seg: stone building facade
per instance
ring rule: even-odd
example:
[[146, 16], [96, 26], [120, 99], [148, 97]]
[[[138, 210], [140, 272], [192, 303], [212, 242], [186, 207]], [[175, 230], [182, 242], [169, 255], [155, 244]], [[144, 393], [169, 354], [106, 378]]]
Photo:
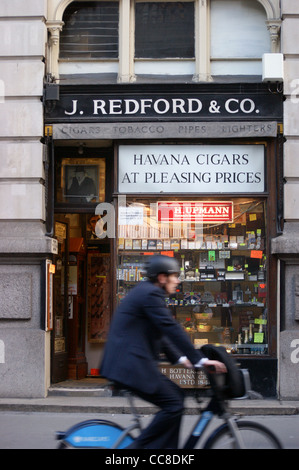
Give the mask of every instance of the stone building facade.
[[53, 251], [52, 240], [45, 236], [44, 146], [42, 140], [44, 132], [43, 125], [43, 94], [47, 37], [46, 19], [47, 15], [47, 2], [38, 0], [28, 2], [18, 1], [12, 2], [2, 2], [1, 7], [1, 134], [0, 150], [1, 158], [1, 230], [1, 265], [0, 269], [1, 283], [1, 340], [2, 350], [0, 367], [2, 380], [1, 397], [45, 396], [49, 385], [49, 335], [42, 327], [41, 321], [42, 303], [41, 283], [42, 267], [42, 259]]
[[279, 334], [279, 356], [280, 360], [279, 371], [280, 396], [294, 398], [298, 397], [298, 347], [299, 343], [298, 336], [299, 331], [298, 316], [298, 214], [297, 210], [298, 188], [297, 140], [298, 136], [298, 101], [297, 97], [298, 71], [298, 56], [299, 52], [297, 38], [297, 29], [299, 18], [299, 6], [296, 1], [288, 0], [282, 0], [281, 5], [282, 24], [281, 31], [281, 49], [284, 56], [284, 93], [285, 97], [284, 108], [284, 145], [283, 178], [284, 202], [284, 223], [282, 236], [272, 241], [272, 251], [276, 254], [281, 263], [282, 273], [280, 287], [278, 294], [280, 307], [277, 314], [282, 316]]
[[[60, 36], [64, 26], [63, 17], [65, 10], [72, 2], [68, 0], [11, 0], [0, 5], [0, 110], [0, 359], [0, 397], [45, 397], [51, 382], [51, 329], [47, 328], [46, 309], [46, 265], [58, 253], [58, 243], [48, 223], [54, 209], [49, 204], [50, 183], [48, 179], [50, 157], [45, 130], [45, 116], [46, 94], [56, 83], [63, 89], [62, 70], [67, 70], [67, 60], [62, 69], [59, 60]], [[283, 88], [285, 99], [283, 106], [283, 164], [277, 170], [278, 186], [283, 198], [279, 202], [277, 234], [271, 241], [271, 251], [277, 260], [277, 291], [270, 294], [275, 297], [277, 320], [273, 334], [276, 338], [277, 375], [276, 392], [279, 397], [287, 399], [298, 398], [299, 326], [299, 203], [299, 168], [297, 161], [299, 126], [298, 102], [299, 98], [299, 6], [297, 0], [255, 0], [265, 11], [267, 30], [271, 39], [268, 53], [283, 54], [284, 73]], [[209, 0], [196, 2], [196, 38], [195, 59], [191, 83], [200, 85], [213, 82], [210, 59], [209, 28]], [[131, 43], [132, 4], [127, 0], [122, 0], [119, 21], [120, 35], [118, 69], [115, 84], [135, 84], [136, 78]], [[83, 74], [77, 76], [77, 84], [89, 84], [82, 65]], [[281, 83], [271, 83], [271, 93], [281, 92]], [[226, 79], [218, 82], [227, 84]]]

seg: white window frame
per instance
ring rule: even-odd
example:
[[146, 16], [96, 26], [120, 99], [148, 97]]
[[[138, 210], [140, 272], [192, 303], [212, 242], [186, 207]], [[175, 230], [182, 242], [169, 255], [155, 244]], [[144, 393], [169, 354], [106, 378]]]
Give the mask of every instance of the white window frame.
[[[118, 67], [115, 63], [114, 70], [118, 77], [118, 82], [123, 83], [134, 82], [136, 79], [135, 71], [134, 46], [135, 0], [119, 0], [119, 52]], [[195, 4], [195, 57], [193, 81], [198, 82], [204, 82], [211, 81], [210, 48], [210, 0], [194, 0]], [[49, 35], [47, 69], [47, 73], [52, 76], [54, 80], [59, 78], [59, 40], [60, 32], [63, 27], [63, 14], [66, 8], [73, 0], [48, 0], [49, 6], [48, 10], [49, 12], [47, 24]], [[256, 0], [264, 7], [267, 17], [267, 26], [271, 39], [271, 52], [279, 52], [280, 11], [280, 0]], [[100, 62], [104, 67], [106, 61]], [[89, 0], [80, 0], [84, 2]]]
[[[158, 75], [194, 75], [196, 59], [195, 57], [196, 51], [193, 58], [161, 58], [157, 59], [143, 58], [137, 58], [133, 57], [134, 74], [138, 76], [142, 74], [151, 75], [156, 75], [155, 70], [159, 70]], [[181, 2], [194, 4], [194, 9], [196, 12], [196, 6], [199, 0], [178, 0]], [[146, 0], [135, 0], [134, 5], [134, 13], [133, 24], [135, 28], [135, 5], [140, 2], [144, 2]], [[194, 17], [194, 26], [197, 31], [195, 31], [195, 37], [198, 33], [198, 28], [196, 28], [196, 14]], [[159, 2], [160, 0], [147, 0], [147, 2]], [[173, 2], [176, 0], [162, 0], [160, 1], [167, 2]], [[134, 46], [135, 44], [135, 34], [134, 36]], [[195, 43], [194, 45], [194, 51], [195, 49]]]

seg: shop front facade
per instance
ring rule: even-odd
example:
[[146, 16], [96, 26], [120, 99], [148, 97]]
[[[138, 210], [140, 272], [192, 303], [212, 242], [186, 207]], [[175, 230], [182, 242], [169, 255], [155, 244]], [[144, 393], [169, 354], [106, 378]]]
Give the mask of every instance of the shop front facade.
[[[167, 301], [173, 315], [186, 331], [196, 348], [208, 343], [224, 345], [251, 372], [255, 389], [266, 396], [275, 396], [277, 384], [277, 298], [270, 293], [277, 291], [277, 261], [270, 253], [270, 240], [277, 235], [280, 193], [277, 183], [277, 170], [281, 164], [282, 94], [272, 94], [267, 87], [260, 84], [240, 85], [154, 85], [126, 85], [84, 87], [60, 86], [60, 99], [46, 117], [46, 129], [53, 162], [55, 184], [52, 196], [55, 216], [53, 220], [54, 236], [62, 248], [69, 234], [69, 267], [73, 262], [74, 277], [69, 272], [66, 304], [70, 310], [68, 323], [77, 321], [75, 337], [67, 324], [63, 328], [63, 316], [53, 309], [54, 364], [59, 360], [65, 372], [55, 370], [52, 381], [68, 377], [81, 378], [95, 369], [100, 375], [99, 362], [114, 309], [131, 287], [144, 279], [143, 267], [147, 256], [160, 253], [176, 258], [181, 268], [181, 282], [178, 293]], [[161, 363], [162, 370], [182, 386], [193, 389], [196, 380], [183, 368], [171, 368]], [[68, 331], [68, 346], [77, 341], [77, 329], [86, 322], [86, 347], [75, 346], [71, 365], [69, 354], [65, 356], [65, 363], [61, 360], [66, 347], [65, 331]], [[80, 258], [87, 265], [86, 276], [79, 286]], [[86, 187], [80, 191], [73, 183], [78, 180], [81, 171], [85, 178]], [[81, 288], [87, 302], [80, 313], [77, 306]], [[81, 254], [73, 249], [76, 239], [82, 250]], [[63, 256], [57, 264], [63, 267]], [[61, 238], [63, 222], [66, 228]]]
[[[175, 43], [158, 57], [149, 58], [164, 35], [150, 38], [151, 53], [143, 42], [144, 32], [134, 20], [152, 16], [164, 9], [166, 21], [173, 23], [167, 33], [175, 36], [178, 26], [175, 2], [153, 2], [148, 11], [146, 3], [117, 2], [73, 2], [69, 0], [28, 1], [25, 9], [20, 1], [14, 0], [1, 11], [3, 42], [3, 72], [3, 117], [0, 146], [2, 150], [0, 225], [1, 263], [0, 267], [1, 301], [0, 373], [3, 378], [0, 396], [45, 396], [51, 383], [100, 375], [100, 362], [113, 312], [131, 287], [144, 279], [143, 266], [147, 256], [160, 252], [177, 259], [181, 268], [181, 284], [176, 295], [167, 300], [171, 313], [182, 326], [197, 349], [207, 343], [224, 345], [242, 366], [249, 369], [254, 390], [267, 397], [295, 398], [298, 384], [296, 369], [298, 351], [297, 286], [297, 231], [296, 98], [296, 51], [291, 36], [297, 32], [298, 8], [293, 1], [259, 0], [255, 2], [228, 0], [224, 9], [223, 0], [184, 2], [184, 17], [192, 33], [181, 39], [180, 61], [174, 55]], [[92, 8], [100, 3], [115, 21], [118, 14], [118, 48], [113, 44], [106, 56], [98, 60], [90, 40], [68, 49], [77, 7]], [[161, 370], [181, 386], [192, 389], [196, 385], [193, 374], [179, 367], [171, 367], [161, 361]], [[285, 78], [283, 91], [282, 74], [262, 80], [263, 54], [276, 62], [282, 59], [284, 53]], [[238, 5], [237, 19], [248, 24], [229, 29], [230, 13]], [[19, 24], [25, 41], [15, 39], [11, 32]], [[256, 47], [250, 56], [244, 52], [249, 43]], [[254, 26], [257, 40], [249, 42]], [[231, 45], [231, 56], [227, 57], [227, 40]], [[193, 37], [195, 41], [194, 49], [188, 47]], [[136, 48], [130, 47], [134, 33]], [[83, 22], [94, 18], [89, 12]]]

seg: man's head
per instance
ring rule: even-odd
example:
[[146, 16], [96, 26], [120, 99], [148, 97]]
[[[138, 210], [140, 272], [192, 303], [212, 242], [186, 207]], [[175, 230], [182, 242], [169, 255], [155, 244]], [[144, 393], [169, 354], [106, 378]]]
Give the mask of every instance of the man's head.
[[178, 278], [178, 275], [180, 271], [179, 265], [176, 259], [167, 256], [159, 255], [155, 255], [148, 259], [145, 267], [146, 275], [151, 282], [157, 284], [162, 288], [169, 294], [175, 293], [177, 287], [180, 282]]
[[75, 172], [75, 176], [77, 179], [79, 183], [80, 184], [84, 179], [86, 175], [85, 173], [85, 169], [84, 166], [78, 166], [77, 168], [76, 166]]

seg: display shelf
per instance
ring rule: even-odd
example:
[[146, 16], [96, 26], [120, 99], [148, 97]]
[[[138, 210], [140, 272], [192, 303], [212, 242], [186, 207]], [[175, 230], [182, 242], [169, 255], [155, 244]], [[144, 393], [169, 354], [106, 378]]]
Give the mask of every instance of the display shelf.
[[[265, 223], [263, 207], [257, 200], [250, 205], [247, 198], [234, 205], [234, 223], [223, 223], [206, 225], [182, 223], [178, 226], [171, 223], [165, 226], [160, 222], [154, 207], [150, 207], [145, 203], [148, 225], [139, 229], [139, 240], [134, 238], [132, 226], [121, 227], [121, 234], [118, 240], [118, 260], [117, 273], [118, 299], [122, 299], [130, 289], [140, 281], [145, 280], [143, 269], [144, 264], [149, 255], [165, 254], [177, 259], [180, 269], [180, 283], [175, 294], [170, 296], [166, 303], [172, 314], [185, 330], [196, 348], [206, 343], [227, 345], [232, 352], [240, 354], [257, 354], [266, 353], [268, 330], [266, 317], [267, 291], [267, 261], [265, 247]], [[248, 337], [253, 338], [255, 333], [256, 345], [247, 347]]]

